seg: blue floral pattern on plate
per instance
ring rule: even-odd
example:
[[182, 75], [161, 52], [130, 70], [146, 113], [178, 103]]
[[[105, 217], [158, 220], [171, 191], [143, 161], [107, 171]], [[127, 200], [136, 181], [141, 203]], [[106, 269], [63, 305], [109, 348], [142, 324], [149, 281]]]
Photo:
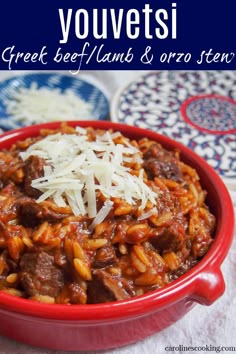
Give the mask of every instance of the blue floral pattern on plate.
[[[221, 132], [207, 132], [202, 129], [198, 129], [184, 119], [181, 113], [181, 108], [185, 101], [195, 96], [204, 95], [215, 95], [224, 96], [236, 103], [236, 71], [196, 71], [192, 72], [174, 71], [164, 71], [160, 72], [151, 72], [129, 83], [115, 95], [111, 107], [111, 120], [153, 130], [179, 141], [192, 149], [201, 156], [206, 159], [211, 166], [224, 178], [228, 185], [234, 189], [236, 188], [236, 135], [233, 130], [233, 133]], [[231, 116], [234, 121], [229, 122], [226, 114], [221, 120], [221, 129], [222, 127], [222, 119], [225, 120], [225, 129], [235, 129], [235, 117]], [[230, 108], [235, 110], [235, 106]], [[202, 126], [205, 124], [201, 121]]]

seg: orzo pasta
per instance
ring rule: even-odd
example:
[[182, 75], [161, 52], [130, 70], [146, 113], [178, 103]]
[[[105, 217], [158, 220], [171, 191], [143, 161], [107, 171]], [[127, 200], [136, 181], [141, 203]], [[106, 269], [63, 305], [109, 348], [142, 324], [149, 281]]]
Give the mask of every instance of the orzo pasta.
[[206, 253], [213, 242], [215, 219], [205, 203], [206, 193], [202, 188], [196, 171], [181, 161], [179, 151], [167, 151], [159, 143], [144, 138], [138, 141], [130, 140], [118, 132], [97, 130], [92, 128], [73, 128], [63, 124], [59, 130], [42, 130], [39, 137], [16, 142], [11, 148], [0, 152], [0, 291], [42, 302], [69, 304], [86, 304], [106, 302], [125, 299], [165, 286], [182, 275], [199, 262]]

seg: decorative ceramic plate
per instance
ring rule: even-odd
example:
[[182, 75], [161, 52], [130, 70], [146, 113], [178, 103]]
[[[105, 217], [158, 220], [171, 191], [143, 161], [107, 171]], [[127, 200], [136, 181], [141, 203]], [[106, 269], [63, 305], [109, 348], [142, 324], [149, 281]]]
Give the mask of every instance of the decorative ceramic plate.
[[[10, 100], [14, 95], [16, 91], [22, 88], [26, 88], [27, 89], [35, 85], [39, 88], [53, 89], [58, 89], [62, 94], [68, 89], [71, 91], [83, 101], [89, 104], [91, 108], [91, 115], [90, 119], [99, 120], [107, 119], [109, 115], [109, 102], [103, 93], [95, 86], [77, 77], [69, 76], [56, 73], [32, 73], [34, 74], [19, 75], [0, 82], [0, 129], [7, 130], [18, 128], [27, 124], [25, 124], [16, 120], [7, 113], [6, 104], [6, 100]], [[78, 117], [73, 118], [77, 119]]]
[[164, 71], [160, 72], [151, 72], [130, 83], [116, 94], [112, 102], [111, 115], [112, 120], [153, 130], [177, 140], [191, 148], [209, 162], [219, 173], [230, 188], [236, 190], [236, 71], [214, 71], [210, 72], [202, 71], [189, 72], [175, 71]]

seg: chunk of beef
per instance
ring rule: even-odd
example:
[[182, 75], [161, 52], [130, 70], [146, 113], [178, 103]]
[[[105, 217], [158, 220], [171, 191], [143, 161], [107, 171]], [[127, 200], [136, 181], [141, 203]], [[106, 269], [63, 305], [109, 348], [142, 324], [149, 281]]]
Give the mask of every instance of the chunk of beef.
[[110, 266], [116, 263], [117, 261], [116, 252], [115, 254], [114, 246], [113, 248], [110, 244], [109, 246], [107, 246], [97, 250], [93, 264], [93, 267], [96, 268], [104, 268], [108, 266]]
[[183, 180], [182, 172], [178, 165], [178, 161], [172, 152], [168, 151], [158, 144], [154, 143], [144, 154], [144, 164], [143, 166], [147, 174], [149, 179], [153, 179], [155, 177], [170, 179], [179, 182]]
[[46, 163], [44, 159], [37, 156], [31, 156], [25, 160], [24, 171], [25, 175], [24, 180], [24, 190], [27, 195], [34, 198], [38, 198], [41, 194], [41, 192], [37, 189], [33, 188], [31, 185], [33, 180], [44, 176], [44, 167]]
[[45, 252], [40, 252], [38, 253], [25, 253], [22, 257], [20, 264], [20, 282], [22, 287], [28, 296], [42, 295], [46, 295], [54, 297], [58, 295], [64, 285], [64, 280], [63, 273], [61, 269], [55, 265], [54, 261], [54, 257]]
[[55, 210], [53, 204], [49, 202], [43, 202], [39, 204], [33, 199], [26, 197], [20, 197], [16, 202], [16, 206], [18, 209], [18, 216], [21, 224], [27, 227], [33, 227], [44, 221], [52, 222], [57, 222], [62, 219], [69, 215], [67, 208], [60, 208], [55, 206]]
[[199, 258], [203, 257], [208, 251], [213, 241], [210, 234], [208, 233], [205, 233], [197, 235], [192, 243], [192, 254], [195, 256], [193, 257]]
[[175, 221], [172, 221], [174, 222], [169, 226], [163, 228], [153, 236], [149, 239], [149, 240], [154, 247], [160, 252], [167, 251], [173, 251], [175, 252], [181, 249], [184, 245], [185, 237], [184, 238], [185, 232], [184, 228], [179, 222]]
[[122, 283], [118, 281], [114, 278], [105, 270], [98, 269], [93, 271], [93, 280], [89, 283], [87, 292], [88, 296], [88, 303], [100, 303], [109, 302], [117, 300], [121, 300], [130, 298], [130, 296], [124, 288]]
[[68, 285], [68, 289], [70, 301], [70, 303], [75, 304], [86, 304], [87, 300], [86, 290], [85, 292], [85, 290], [81, 288], [81, 286], [77, 283], [76, 283], [73, 282]]
[[3, 199], [9, 198], [9, 196], [15, 196], [16, 198], [22, 195], [22, 194], [17, 187], [11, 180], [10, 182], [3, 187], [0, 193], [0, 198]]
[[181, 263], [179, 267], [176, 269], [171, 271], [169, 275], [171, 281], [177, 279], [184, 274], [190, 269], [195, 266], [198, 262], [199, 261], [195, 259], [190, 256], [189, 257], [189, 258], [184, 261], [186, 262]]

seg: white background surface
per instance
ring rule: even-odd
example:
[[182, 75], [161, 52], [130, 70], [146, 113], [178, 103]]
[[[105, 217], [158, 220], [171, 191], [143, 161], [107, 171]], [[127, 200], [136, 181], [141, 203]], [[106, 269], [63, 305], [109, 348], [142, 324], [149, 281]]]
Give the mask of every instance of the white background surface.
[[[173, 351], [166, 352], [164, 347], [181, 345], [186, 346], [202, 347], [207, 346], [218, 347], [222, 346], [229, 347], [236, 346], [236, 234], [234, 234], [234, 241], [229, 254], [223, 264], [222, 269], [226, 284], [226, 290], [224, 295], [217, 301], [209, 307], [198, 305], [183, 318], [175, 324], [163, 331], [141, 342], [125, 347], [112, 350], [100, 351], [100, 353], [111, 354], [131, 354], [174, 353]], [[108, 71], [104, 72], [87, 72], [83, 71], [79, 76], [85, 78], [102, 89], [109, 99], [112, 98], [116, 90], [132, 79], [143, 73], [142, 71], [112, 72]], [[39, 348], [34, 348], [8, 339], [0, 336], [0, 353], [35, 353], [39, 354], [46, 353], [64, 353], [60, 351], [51, 351]], [[13, 75], [23, 74], [26, 72], [0, 72], [0, 81]], [[208, 351], [197, 351], [204, 354]], [[85, 352], [91, 354], [96, 352]], [[181, 351], [178, 353], [188, 353]], [[227, 351], [229, 354], [233, 351]], [[214, 353], [213, 349], [210, 353]]]

